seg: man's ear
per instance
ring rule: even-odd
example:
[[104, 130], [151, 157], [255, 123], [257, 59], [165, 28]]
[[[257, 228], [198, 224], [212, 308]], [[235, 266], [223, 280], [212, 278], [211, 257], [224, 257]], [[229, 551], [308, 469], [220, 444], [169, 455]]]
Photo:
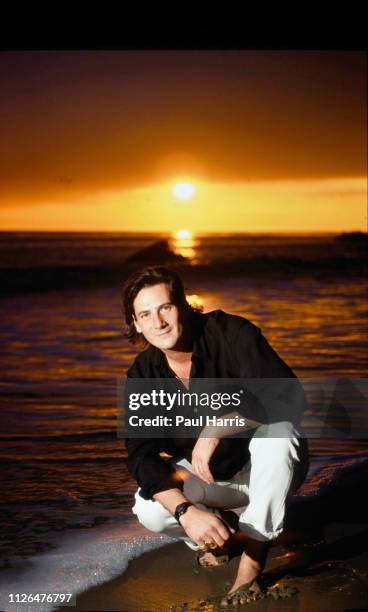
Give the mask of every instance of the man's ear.
[[137, 332], [140, 333], [142, 333], [141, 329], [139, 325], [136, 320], [134, 315], [132, 315], [133, 322]]

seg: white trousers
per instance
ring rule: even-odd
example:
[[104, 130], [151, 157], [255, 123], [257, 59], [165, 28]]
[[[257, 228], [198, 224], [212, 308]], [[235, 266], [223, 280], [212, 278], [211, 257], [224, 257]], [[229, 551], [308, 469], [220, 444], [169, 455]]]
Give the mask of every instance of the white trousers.
[[[288, 422], [281, 422], [272, 424], [259, 426], [249, 443], [250, 460], [232, 479], [208, 484], [194, 474], [191, 464], [185, 459], [174, 464], [184, 482], [183, 492], [186, 498], [204, 511], [214, 512], [218, 509], [234, 509], [239, 516], [239, 529], [254, 539], [261, 541], [273, 540], [282, 532], [286, 508], [291, 496], [305, 479], [309, 467], [308, 459], [307, 442], [301, 438], [301, 433]], [[172, 515], [158, 501], [144, 500], [137, 490], [133, 511], [141, 524], [153, 532], [162, 533], [185, 541], [187, 545], [195, 550], [199, 548], [188, 536]]]

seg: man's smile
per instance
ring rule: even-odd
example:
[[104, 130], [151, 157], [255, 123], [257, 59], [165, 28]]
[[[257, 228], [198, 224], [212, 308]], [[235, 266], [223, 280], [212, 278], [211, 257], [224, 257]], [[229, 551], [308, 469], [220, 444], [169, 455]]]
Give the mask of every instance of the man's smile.
[[163, 332], [159, 334], [156, 335], [159, 337], [160, 337], [167, 334], [171, 332], [171, 329], [167, 329], [169, 330], [166, 330]]

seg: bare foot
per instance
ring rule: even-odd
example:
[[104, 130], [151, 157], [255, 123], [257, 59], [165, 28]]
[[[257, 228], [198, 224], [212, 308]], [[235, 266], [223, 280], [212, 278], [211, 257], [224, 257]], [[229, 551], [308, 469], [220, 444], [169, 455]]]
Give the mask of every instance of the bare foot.
[[229, 592], [231, 594], [242, 586], [249, 583], [253, 581], [257, 578], [261, 571], [260, 564], [256, 562], [248, 556], [246, 552], [243, 552], [240, 562], [238, 572], [234, 583]]
[[248, 543], [247, 550], [242, 553], [237, 574], [235, 581], [228, 594], [221, 601], [220, 605], [223, 607], [240, 603], [247, 603], [255, 601], [263, 596], [262, 591], [257, 581], [257, 579], [264, 567], [269, 546], [269, 542], [259, 542], [249, 538]]
[[220, 605], [222, 607], [233, 606], [239, 604], [249, 603], [258, 599], [262, 596], [262, 591], [257, 581], [260, 571], [260, 565], [251, 560], [244, 552], [240, 562], [239, 570], [235, 581], [228, 594], [221, 600]]

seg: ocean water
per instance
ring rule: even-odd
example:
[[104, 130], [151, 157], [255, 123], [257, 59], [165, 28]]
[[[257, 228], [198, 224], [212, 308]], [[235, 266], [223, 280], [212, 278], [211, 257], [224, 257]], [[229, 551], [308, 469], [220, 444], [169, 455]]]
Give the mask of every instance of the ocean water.
[[[124, 337], [120, 283], [86, 288], [65, 287], [61, 284], [58, 288], [36, 292], [9, 293], [1, 298], [0, 328], [2, 377], [0, 385], [1, 552], [0, 607], [6, 610], [6, 595], [10, 588], [25, 592], [34, 591], [46, 580], [49, 591], [65, 585], [75, 593], [109, 578], [124, 570], [129, 560], [147, 549], [167, 543], [168, 539], [148, 532], [137, 524], [131, 513], [132, 497], [136, 487], [126, 470], [124, 445], [116, 436], [117, 414], [117, 384], [136, 354]], [[260, 327], [271, 344], [307, 385], [313, 397], [313, 380], [351, 379], [364, 396], [367, 367], [367, 280], [357, 274], [295, 275], [263, 277], [238, 275], [235, 263], [231, 274], [220, 279], [197, 277], [194, 272], [186, 283], [188, 292], [202, 303], [205, 311], [217, 309], [244, 316]], [[12, 238], [3, 234], [0, 241], [3, 271], [11, 267], [63, 266], [104, 264], [123, 261], [128, 255], [152, 242], [157, 236], [66, 235], [56, 238], [49, 235], [18, 235]], [[246, 248], [254, 256], [293, 257], [298, 250], [317, 260], [326, 252], [326, 244], [335, 244], [332, 237], [272, 237], [222, 236], [190, 239], [190, 243], [175, 246], [188, 256], [194, 268], [202, 260], [217, 268], [221, 261], [235, 262]], [[299, 498], [321, 496], [341, 474], [368, 462], [368, 440], [362, 427], [362, 436], [320, 437], [320, 430], [311, 417], [307, 423], [312, 435], [310, 443], [312, 462], [309, 475], [299, 494]], [[339, 257], [349, 257], [350, 250], [338, 244]], [[365, 422], [364, 404], [360, 417]]]
[[177, 255], [182, 255], [193, 265], [215, 265], [252, 259], [262, 259], [270, 260], [270, 270], [277, 259], [290, 260], [301, 263], [346, 258], [349, 262], [358, 257], [367, 256], [367, 243], [364, 237], [347, 239], [336, 234], [235, 234], [194, 234], [187, 230], [181, 230], [172, 234], [126, 233], [113, 233], [13, 232], [0, 232], [0, 269], [23, 269], [55, 267], [87, 267], [98, 266], [107, 267], [125, 265], [126, 258], [157, 241], [164, 239], [168, 240], [170, 249]]

